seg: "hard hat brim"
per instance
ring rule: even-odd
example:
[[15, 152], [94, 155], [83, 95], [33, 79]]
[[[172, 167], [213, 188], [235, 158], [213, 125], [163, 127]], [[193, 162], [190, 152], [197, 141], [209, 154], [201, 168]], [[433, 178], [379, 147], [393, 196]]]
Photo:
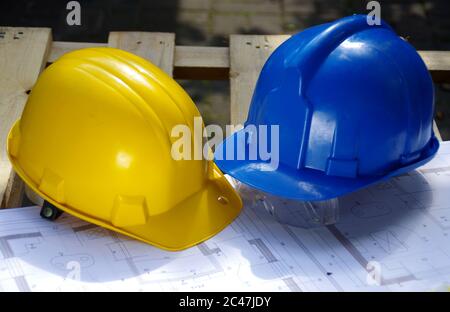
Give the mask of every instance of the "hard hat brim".
[[278, 196], [291, 199], [306, 201], [316, 201], [325, 200], [338, 197], [368, 186], [408, 172], [424, 164], [433, 158], [439, 147], [439, 141], [433, 136], [425, 148], [420, 159], [413, 163], [397, 169], [385, 175], [381, 176], [350, 178], [339, 177], [326, 175], [322, 171], [305, 168], [298, 170], [286, 166], [280, 163], [275, 170], [270, 170], [269, 162], [258, 159], [254, 160], [236, 160], [236, 156], [233, 161], [225, 159], [222, 155], [227, 155], [226, 147], [233, 145], [240, 132], [246, 130], [240, 130], [224, 140], [216, 149], [215, 153], [217, 166], [224, 172], [236, 179], [259, 190]]
[[148, 216], [146, 224], [127, 227], [119, 227], [81, 212], [75, 208], [59, 202], [48, 196], [40, 190], [36, 182], [31, 179], [22, 169], [16, 158], [11, 155], [12, 134], [19, 126], [18, 120], [11, 130], [8, 137], [7, 155], [15, 171], [28, 186], [42, 198], [67, 213], [83, 220], [114, 231], [169, 251], [179, 251], [194, 246], [212, 237], [221, 231], [238, 216], [242, 208], [242, 201], [229, 182], [217, 167], [213, 165], [211, 170], [213, 170], [202, 189], [192, 195], [167, 212], [152, 216]]

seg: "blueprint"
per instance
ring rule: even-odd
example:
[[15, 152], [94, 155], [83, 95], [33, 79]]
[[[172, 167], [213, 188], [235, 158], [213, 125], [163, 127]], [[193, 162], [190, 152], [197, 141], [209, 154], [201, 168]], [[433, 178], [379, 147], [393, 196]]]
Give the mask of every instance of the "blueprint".
[[66, 214], [54, 222], [41, 219], [37, 207], [0, 210], [0, 291], [258, 291], [429, 291], [446, 289], [450, 283], [450, 142], [442, 144], [439, 153], [434, 160], [417, 170], [346, 196], [339, 199], [340, 219], [337, 224], [309, 229], [294, 227], [279, 223], [264, 208], [247, 204], [239, 218], [215, 237], [199, 245], [181, 252], [164, 251], [85, 222]]

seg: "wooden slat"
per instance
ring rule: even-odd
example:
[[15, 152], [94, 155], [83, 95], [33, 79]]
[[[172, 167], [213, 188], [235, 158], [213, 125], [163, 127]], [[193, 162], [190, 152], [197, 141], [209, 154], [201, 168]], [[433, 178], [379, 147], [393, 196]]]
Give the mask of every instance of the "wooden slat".
[[180, 79], [195, 79], [218, 80], [228, 80], [229, 76], [229, 47], [206, 47], [184, 46], [175, 46], [174, 73], [174, 77]]
[[92, 47], [103, 47], [107, 46], [107, 43], [97, 43], [75, 42], [71, 42], [55, 41], [54, 43], [53, 41], [51, 52], [48, 58], [48, 62], [52, 63], [55, 61], [64, 54], [75, 50]]
[[246, 119], [249, 106], [255, 85], [261, 69], [270, 54], [283, 42], [290, 37], [286, 35], [273, 35], [269, 36], [259, 35], [230, 35], [230, 79], [231, 121], [232, 125], [243, 124]]
[[450, 83], [450, 51], [418, 51], [424, 61], [427, 67], [430, 72], [435, 83]]
[[21, 178], [13, 171], [15, 170], [10, 170], [10, 175], [8, 180], [4, 192], [4, 196], [0, 208], [12, 208], [21, 207], [24, 194], [24, 189], [25, 185]]
[[45, 65], [51, 46], [51, 30], [47, 28], [20, 28], [0, 27], [0, 197], [2, 200], [2, 207], [11, 207], [20, 206], [23, 189], [23, 185], [19, 178], [12, 173], [11, 166], [7, 158], [6, 151], [6, 140], [8, 132], [15, 120], [19, 118], [25, 104], [27, 97], [27, 91], [31, 89], [41, 71]]
[[420, 56], [421, 56], [425, 63], [429, 71], [450, 71], [450, 51], [419, 51]]
[[[174, 77], [181, 79], [218, 79], [227, 80], [230, 65], [229, 54], [229, 49], [225, 47], [180, 46], [176, 46], [174, 60]], [[443, 82], [450, 82], [450, 51], [419, 51], [433, 77], [433, 80], [438, 83]], [[63, 54], [77, 49], [89, 47], [107, 46], [106, 43], [65, 42], [64, 42], [54, 42], [48, 62], [53, 62]]]
[[[193, 46], [176, 46], [175, 49], [173, 62], [175, 67], [213, 68], [222, 68], [229, 69], [229, 47], [223, 47]], [[48, 60], [51, 63], [64, 54], [74, 50], [91, 47], [101, 47], [108, 46], [108, 43], [71, 42], [59, 41], [53, 42], [51, 53]], [[141, 33], [145, 35], [150, 33]], [[129, 32], [121, 32], [125, 34]]]
[[436, 137], [439, 141], [442, 141], [442, 137], [440, 133], [439, 129], [435, 120], [433, 120], [433, 130]]
[[172, 77], [173, 72], [175, 41], [175, 35], [172, 33], [161, 33], [139, 32], [111, 32], [109, 35], [108, 44], [109, 46], [125, 50], [147, 59], [162, 69]]
[[182, 67], [201, 67], [224, 68], [230, 68], [229, 53], [229, 47], [208, 47], [186, 46], [177, 46], [175, 50], [175, 57], [174, 62], [175, 66]]
[[[173, 76], [177, 79], [192, 79], [215, 80], [229, 80], [229, 48], [225, 47], [212, 47], [176, 46], [174, 56], [174, 69]], [[66, 42], [58, 41], [53, 43], [52, 50], [48, 61], [51, 63], [64, 54], [77, 49], [92, 47], [103, 47], [109, 45], [105, 43]]]

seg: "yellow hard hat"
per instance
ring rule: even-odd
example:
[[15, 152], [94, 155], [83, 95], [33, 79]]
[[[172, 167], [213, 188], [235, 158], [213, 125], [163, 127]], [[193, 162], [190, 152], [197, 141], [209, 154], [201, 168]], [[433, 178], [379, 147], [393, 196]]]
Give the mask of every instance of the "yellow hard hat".
[[193, 128], [194, 118], [200, 115], [195, 105], [185, 91], [170, 77], [157, 67], [147, 61], [128, 52], [111, 48], [89, 48], [67, 53], [44, 71], [33, 88], [20, 119], [15, 123], [8, 136], [8, 155], [15, 170], [28, 186], [47, 201], [62, 210], [82, 219], [168, 250], [180, 250], [194, 245], [218, 233], [238, 215], [242, 206], [241, 199], [214, 163], [208, 160], [174, 160], [171, 156], [172, 137], [170, 129], [179, 124]]

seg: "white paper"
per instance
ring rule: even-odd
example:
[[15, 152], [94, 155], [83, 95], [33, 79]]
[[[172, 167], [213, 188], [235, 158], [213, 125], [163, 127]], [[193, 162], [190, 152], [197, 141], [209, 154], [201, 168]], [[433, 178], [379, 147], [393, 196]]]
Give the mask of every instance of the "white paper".
[[202, 244], [181, 252], [167, 252], [84, 222], [65, 214], [55, 223], [39, 218], [39, 208], [34, 207], [2, 210], [0, 214], [0, 291], [198, 291], [372, 291], [447, 290], [450, 279], [450, 143], [443, 143], [438, 154], [433, 161], [416, 171], [341, 198], [341, 217], [338, 225], [308, 230], [278, 224], [264, 209], [246, 207], [239, 218], [218, 235]]

